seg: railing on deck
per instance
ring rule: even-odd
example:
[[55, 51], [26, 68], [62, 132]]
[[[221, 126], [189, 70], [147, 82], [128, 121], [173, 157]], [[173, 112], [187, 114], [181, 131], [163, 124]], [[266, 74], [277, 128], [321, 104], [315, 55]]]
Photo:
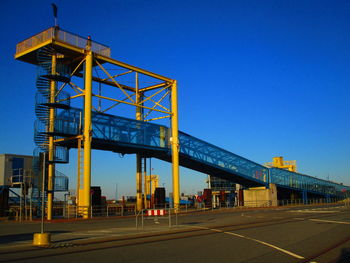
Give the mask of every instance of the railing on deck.
[[[21, 53], [33, 47], [51, 39], [55, 39], [57, 41], [69, 44], [73, 46], [78, 48], [85, 49], [89, 40], [88, 39], [54, 27], [52, 27], [35, 35], [17, 44], [16, 49], [16, 54]], [[95, 53], [108, 57], [111, 56], [109, 47], [101, 44], [94, 41], [90, 41], [91, 45], [91, 50]]]
[[44, 42], [53, 38], [54, 34], [54, 28], [52, 27], [29, 38], [21, 42], [16, 45], [16, 54], [22, 53], [23, 52], [31, 48]]

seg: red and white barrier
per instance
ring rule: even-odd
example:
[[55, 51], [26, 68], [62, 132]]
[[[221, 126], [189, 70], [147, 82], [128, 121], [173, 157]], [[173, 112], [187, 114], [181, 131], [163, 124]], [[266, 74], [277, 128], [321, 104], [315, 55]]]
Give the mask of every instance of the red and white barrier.
[[165, 209], [150, 209], [149, 211], [148, 209], [146, 215], [149, 216], [162, 216], [166, 215], [166, 213]]

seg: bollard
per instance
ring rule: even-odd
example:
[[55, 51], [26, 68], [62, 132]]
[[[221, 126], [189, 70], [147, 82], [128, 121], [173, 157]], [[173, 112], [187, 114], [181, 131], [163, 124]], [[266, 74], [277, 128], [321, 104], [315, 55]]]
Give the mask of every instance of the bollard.
[[49, 233], [34, 233], [33, 240], [33, 245], [36, 246], [48, 246], [50, 244], [51, 238], [51, 234]]

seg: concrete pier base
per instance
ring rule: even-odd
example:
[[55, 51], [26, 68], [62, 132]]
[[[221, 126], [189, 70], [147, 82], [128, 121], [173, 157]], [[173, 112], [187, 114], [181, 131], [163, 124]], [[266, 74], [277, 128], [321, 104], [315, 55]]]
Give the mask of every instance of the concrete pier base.
[[255, 187], [243, 190], [244, 198], [244, 206], [249, 207], [260, 207], [277, 206], [277, 188], [275, 184], [269, 184], [269, 188], [265, 187]]

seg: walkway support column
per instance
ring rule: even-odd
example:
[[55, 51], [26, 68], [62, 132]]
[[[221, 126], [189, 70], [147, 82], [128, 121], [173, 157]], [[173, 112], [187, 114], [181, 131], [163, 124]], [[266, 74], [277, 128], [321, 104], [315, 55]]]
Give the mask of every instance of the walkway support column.
[[171, 124], [171, 135], [172, 157], [172, 167], [173, 191], [174, 205], [175, 211], [178, 211], [180, 202], [180, 193], [179, 170], [179, 150], [180, 144], [179, 146], [178, 129], [178, 109], [177, 86], [177, 82], [175, 79], [171, 87], [171, 107], [172, 111]]
[[[142, 210], [142, 159], [140, 154], [136, 154], [136, 210], [138, 211]], [[137, 71], [135, 74], [135, 78], [136, 98], [136, 120], [141, 120], [143, 119], [142, 114], [142, 109], [139, 105], [142, 99], [140, 98], [142, 97], [139, 91], [138, 75]], [[138, 135], [138, 141], [140, 137]], [[141, 137], [141, 133], [140, 131], [140, 135]]]
[[308, 204], [308, 195], [306, 190], [302, 190], [302, 199], [304, 204]]
[[80, 197], [83, 208], [83, 218], [89, 218], [91, 206], [91, 197], [90, 193], [91, 183], [91, 153], [92, 131], [92, 75], [93, 59], [93, 55], [91, 51], [87, 51], [85, 63], [85, 74], [84, 79], [85, 83], [84, 96], [84, 127], [83, 132], [84, 144], [84, 165], [83, 188], [83, 193]]
[[[55, 156], [55, 152], [54, 137], [51, 135], [54, 131], [55, 117], [55, 108], [50, 107], [49, 112], [49, 130], [50, 134], [49, 137], [48, 160], [48, 177], [47, 200], [47, 220], [52, 220], [53, 203], [54, 187], [53, 183], [55, 174], [55, 166], [54, 162]], [[49, 101], [51, 104], [55, 103], [56, 87], [56, 80], [50, 80], [50, 96]], [[56, 54], [52, 54], [51, 71], [51, 75], [56, 75], [56, 70], [57, 58]]]

